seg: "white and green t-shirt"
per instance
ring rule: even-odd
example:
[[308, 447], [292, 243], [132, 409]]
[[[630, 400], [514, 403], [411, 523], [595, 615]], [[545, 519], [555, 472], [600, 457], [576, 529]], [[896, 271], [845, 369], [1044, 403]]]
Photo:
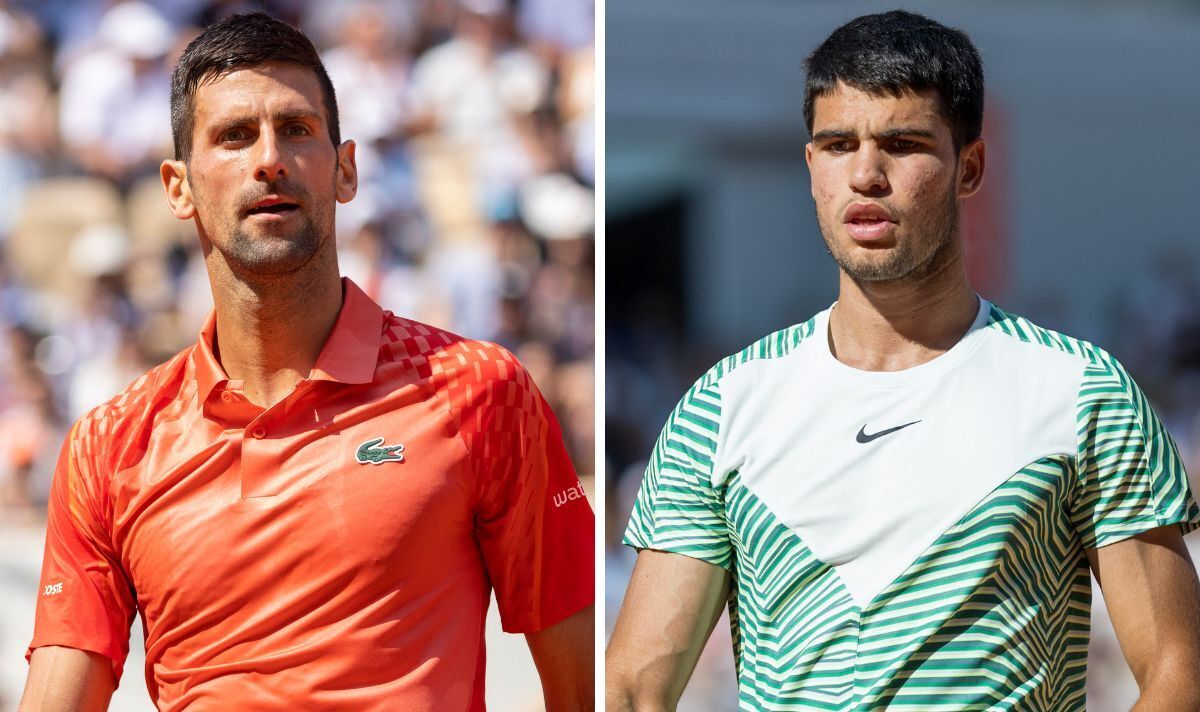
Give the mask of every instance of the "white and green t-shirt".
[[734, 579], [730, 600], [741, 707], [753, 710], [1083, 710], [1091, 589], [1085, 548], [1102, 547], [1156, 527], [1177, 524], [1186, 532], [1200, 525], [1200, 511], [1190, 491], [1176, 447], [1127, 373], [1109, 354], [1087, 343], [1044, 329], [981, 300], [980, 315], [959, 344], [932, 361], [901, 372], [867, 372], [847, 367], [831, 355], [827, 340], [828, 310], [803, 324], [773, 334], [715, 366], [681, 399], [657, 443], [625, 536], [630, 546], [681, 553], [726, 568]]

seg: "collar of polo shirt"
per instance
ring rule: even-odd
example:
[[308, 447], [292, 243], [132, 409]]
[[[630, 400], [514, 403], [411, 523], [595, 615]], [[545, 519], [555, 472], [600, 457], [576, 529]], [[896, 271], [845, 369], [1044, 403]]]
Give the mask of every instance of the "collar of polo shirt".
[[[332, 330], [309, 376], [309, 380], [323, 380], [349, 384], [363, 384], [371, 382], [378, 359], [380, 335], [385, 317], [382, 309], [377, 305], [350, 279], [343, 277], [343, 303]], [[216, 332], [216, 310], [209, 313], [199, 334], [198, 345], [194, 351], [193, 364], [199, 399], [207, 414], [209, 397], [214, 389], [230, 380], [213, 351], [213, 343]]]

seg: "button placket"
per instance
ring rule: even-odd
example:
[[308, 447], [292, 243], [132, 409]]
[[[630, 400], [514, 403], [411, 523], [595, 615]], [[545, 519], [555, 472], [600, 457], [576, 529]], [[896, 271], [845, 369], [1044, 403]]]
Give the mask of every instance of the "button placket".
[[247, 498], [269, 496], [276, 493], [272, 482], [276, 476], [276, 469], [269, 452], [269, 441], [265, 440], [267, 433], [266, 427], [260, 424], [251, 424], [244, 429], [241, 447], [242, 496]]
[[287, 432], [288, 426], [279, 419], [285, 418], [297, 398], [307, 393], [312, 383], [302, 379], [287, 398], [262, 412], [244, 428], [241, 449], [242, 475], [241, 486], [243, 498], [276, 496], [285, 486], [285, 473], [280, 471], [279, 450], [284, 447], [283, 443], [268, 437], [273, 430]]

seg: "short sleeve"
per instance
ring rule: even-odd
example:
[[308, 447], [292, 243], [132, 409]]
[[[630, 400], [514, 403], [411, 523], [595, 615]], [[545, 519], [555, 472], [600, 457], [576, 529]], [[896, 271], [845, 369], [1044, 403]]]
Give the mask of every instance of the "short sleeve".
[[625, 544], [641, 549], [653, 549], [686, 555], [727, 569], [731, 568], [733, 559], [722, 493], [715, 488], [713, 475], [721, 412], [720, 394], [716, 384], [705, 386], [701, 381], [684, 397], [670, 415], [652, 453], [625, 535]]
[[115, 678], [119, 681], [128, 652], [130, 627], [136, 612], [135, 596], [112, 545], [103, 503], [104, 489], [89, 470], [77, 424], [69, 435], [58, 460], [49, 498], [46, 543], [36, 609], [34, 635], [26, 654], [27, 660], [36, 648], [46, 646], [63, 646], [102, 654], [112, 661]]
[[1072, 504], [1072, 519], [1085, 548], [1097, 548], [1123, 540], [1160, 526], [1177, 525], [1184, 534], [1200, 526], [1200, 514], [1176, 446], [1138, 387], [1114, 360], [1091, 365], [1085, 371], [1082, 379], [1077, 410], [1078, 445], [1077, 464], [1077, 488]]
[[476, 534], [497, 600], [503, 628], [508, 632], [527, 633], [545, 629], [594, 603], [594, 515], [567, 452], [559, 424], [527, 372], [506, 350], [496, 349], [486, 362], [476, 362], [474, 370], [480, 375], [459, 393], [463, 432], [477, 480]]

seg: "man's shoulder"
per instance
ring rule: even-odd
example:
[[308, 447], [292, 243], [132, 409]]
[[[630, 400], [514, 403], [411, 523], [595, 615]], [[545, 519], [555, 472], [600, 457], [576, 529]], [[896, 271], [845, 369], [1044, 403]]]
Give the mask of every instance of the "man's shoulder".
[[172, 398], [178, 395], [184, 383], [183, 376], [187, 366], [187, 361], [196, 344], [194, 344], [179, 352], [166, 361], [148, 370], [108, 400], [94, 407], [82, 417], [88, 420], [102, 420], [120, 417], [132, 411], [143, 408], [147, 402], [160, 400], [165, 396]]
[[814, 333], [823, 316], [827, 314], [827, 310], [813, 316], [806, 321], [780, 329], [758, 339], [742, 349], [723, 358], [702, 375], [692, 387], [692, 392], [707, 390], [718, 386], [720, 381], [739, 369], [744, 369], [748, 364], [761, 365], [768, 365], [794, 353], [799, 346], [807, 341]]
[[178, 353], [165, 362], [148, 370], [112, 397], [88, 410], [77, 420], [71, 435], [76, 444], [94, 453], [108, 450], [111, 444], [131, 441], [140, 428], [153, 422], [155, 416], [166, 404], [188, 395], [185, 377], [188, 361], [195, 343]]
[[1045, 353], [1078, 360], [1090, 372], [1107, 374], [1127, 378], [1124, 369], [1114, 357], [1102, 348], [1092, 343], [1037, 324], [1027, 318], [1008, 311], [991, 303], [986, 328], [1035, 349], [1045, 349]]
[[389, 313], [385, 317], [379, 364], [383, 371], [387, 365], [399, 366], [404, 372], [413, 368], [422, 379], [432, 380], [436, 386], [445, 382], [525, 381], [528, 377], [517, 358], [506, 348], [496, 343], [461, 336], [445, 329]]

